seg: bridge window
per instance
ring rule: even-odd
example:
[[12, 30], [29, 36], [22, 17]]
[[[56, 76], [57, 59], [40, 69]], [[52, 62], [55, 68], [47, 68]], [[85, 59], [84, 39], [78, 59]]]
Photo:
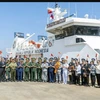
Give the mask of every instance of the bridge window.
[[87, 26], [81, 26], [75, 25], [74, 27], [74, 31], [75, 35], [85, 35], [96, 36], [100, 36], [100, 28], [99, 27]]
[[84, 42], [86, 41], [81, 38], [76, 38], [76, 43], [83, 42]]

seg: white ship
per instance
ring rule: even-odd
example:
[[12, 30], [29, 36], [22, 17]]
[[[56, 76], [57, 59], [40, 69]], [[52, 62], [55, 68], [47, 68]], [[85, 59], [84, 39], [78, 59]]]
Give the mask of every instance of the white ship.
[[14, 39], [13, 44], [11, 48], [7, 48], [6, 51], [8, 54], [8, 58], [12, 58], [10, 57], [15, 58], [15, 57], [22, 58], [29, 58], [36, 57], [34, 58], [42, 57], [44, 52], [48, 52], [48, 49], [46, 45], [47, 40], [45, 36], [39, 36], [39, 38], [40, 38], [38, 42], [36, 42], [33, 40], [31, 40], [31, 37], [35, 35], [35, 33], [31, 34], [33, 35], [27, 34], [25, 39], [24, 37], [24, 33], [16, 32], [14, 34]]
[[48, 55], [54, 56], [62, 58], [64, 57], [64, 58], [68, 59], [68, 63], [71, 59], [72, 58], [84, 58], [90, 60], [91, 60], [91, 58], [99, 59], [100, 57], [100, 24], [100, 20], [96, 19], [89, 18], [89, 15], [87, 14], [83, 17], [85, 18], [79, 18], [74, 15], [76, 14], [73, 14], [67, 17], [63, 17], [67, 12], [66, 10], [62, 11], [61, 12], [61, 8], [56, 3], [55, 8], [48, 8], [49, 14], [51, 15], [52, 21], [51, 23], [47, 24], [46, 29], [46, 30], [48, 33], [48, 43], [50, 42], [51, 44], [49, 48], [49, 52], [45, 53], [44, 52], [44, 56], [48, 57]]
[[[92, 59], [90, 58], [100, 58], [100, 20], [96, 19], [89, 18], [89, 15], [87, 14], [83, 17], [85, 18], [79, 18], [77, 17], [73, 14], [67, 17], [65, 17], [63, 16], [67, 14], [67, 10], [61, 11], [61, 8], [56, 3], [55, 8], [48, 8], [48, 13], [50, 14], [52, 21], [52, 22], [47, 24], [46, 27], [46, 32], [48, 33], [47, 38], [47, 40], [43, 37], [40, 41], [36, 42], [32, 40], [30, 43], [30, 36], [31, 38], [34, 34], [31, 35], [27, 34], [27, 38], [25, 39], [23, 33], [16, 33], [15, 36], [14, 40], [13, 45], [10, 49], [8, 47], [7, 52], [8, 53], [10, 54], [9, 57], [15, 57], [17, 54], [17, 56], [26, 57], [24, 56], [31, 57], [41, 57], [39, 56], [47, 57], [49, 58], [50, 56], [64, 58], [68, 59], [68, 63], [71, 59], [72, 58], [84, 58], [90, 60]], [[37, 45], [38, 43], [38, 47]]]

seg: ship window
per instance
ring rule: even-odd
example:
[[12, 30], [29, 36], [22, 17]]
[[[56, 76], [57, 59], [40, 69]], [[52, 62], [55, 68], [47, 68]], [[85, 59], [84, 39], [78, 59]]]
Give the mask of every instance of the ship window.
[[21, 38], [24, 38], [24, 33], [18, 32], [14, 32], [14, 38], [17, 36]]
[[74, 28], [75, 35], [87, 35], [96, 36], [100, 36], [100, 28], [99, 27], [87, 26], [81, 26], [75, 25]]
[[55, 39], [58, 40], [59, 39], [63, 39], [65, 37], [64, 34], [58, 34], [60, 35], [55, 35]]
[[86, 41], [81, 38], [76, 38], [76, 43], [83, 42], [84, 42]]
[[71, 27], [67, 27], [63, 29], [63, 33], [65, 37], [71, 36], [74, 35], [74, 26], [69, 26]]

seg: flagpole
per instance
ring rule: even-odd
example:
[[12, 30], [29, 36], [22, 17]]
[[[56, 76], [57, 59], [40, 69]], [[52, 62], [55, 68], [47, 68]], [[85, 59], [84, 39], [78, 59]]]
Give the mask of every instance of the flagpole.
[[75, 2], [75, 12], [77, 18], [77, 4]]
[[70, 14], [70, 1], [68, 4], [68, 10], [69, 8], [68, 13], [68, 17]]
[[91, 16], [93, 19], [93, 9], [94, 11], [93, 6], [93, 2], [92, 4], [92, 16]]
[[[47, 25], [49, 22], [49, 14], [47, 12]], [[49, 3], [48, 1], [47, 8], [49, 7]]]

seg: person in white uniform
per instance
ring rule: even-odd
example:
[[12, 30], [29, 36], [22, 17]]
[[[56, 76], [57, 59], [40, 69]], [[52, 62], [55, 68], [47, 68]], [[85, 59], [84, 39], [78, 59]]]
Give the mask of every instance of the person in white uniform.
[[42, 68], [42, 78], [43, 82], [47, 82], [47, 72], [48, 64], [46, 60], [45, 59], [41, 66]]
[[63, 59], [62, 62], [62, 66], [61, 64], [63, 71], [63, 84], [67, 84], [68, 76], [68, 68], [69, 66], [66, 59]]
[[81, 71], [81, 67], [79, 62], [76, 62], [75, 71], [76, 78], [76, 82], [79, 86], [80, 85], [80, 81]]

